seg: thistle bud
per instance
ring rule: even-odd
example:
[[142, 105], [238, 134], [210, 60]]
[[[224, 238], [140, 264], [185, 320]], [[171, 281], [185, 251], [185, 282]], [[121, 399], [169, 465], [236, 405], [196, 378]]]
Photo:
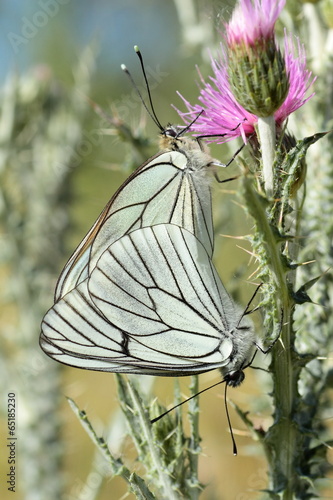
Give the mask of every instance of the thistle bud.
[[231, 90], [236, 98], [237, 102], [249, 112], [259, 117], [265, 117], [272, 116], [275, 111], [279, 109], [288, 95], [289, 87], [289, 79], [286, 68], [285, 60], [280, 50], [276, 45], [274, 38], [270, 38], [261, 40], [257, 39], [253, 45], [247, 45], [243, 43], [229, 47], [229, 65], [228, 72]]

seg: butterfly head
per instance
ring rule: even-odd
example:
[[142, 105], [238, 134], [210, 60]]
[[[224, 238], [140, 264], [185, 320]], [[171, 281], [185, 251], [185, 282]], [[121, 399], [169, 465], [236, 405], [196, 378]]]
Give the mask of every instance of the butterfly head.
[[178, 144], [182, 139], [182, 132], [183, 128], [181, 127], [168, 124], [165, 128], [161, 130], [160, 139], [160, 145], [161, 149], [166, 150], [178, 150], [179, 148]]
[[224, 375], [224, 380], [227, 385], [231, 387], [238, 387], [243, 381], [245, 377], [244, 371], [241, 369], [233, 371], [232, 371]]
[[184, 136], [188, 129], [181, 126], [176, 126], [170, 124], [160, 133], [160, 148], [165, 151], [179, 151], [186, 155], [191, 154], [198, 155], [199, 163], [202, 164], [207, 165], [211, 163], [211, 159], [208, 147], [198, 139]]

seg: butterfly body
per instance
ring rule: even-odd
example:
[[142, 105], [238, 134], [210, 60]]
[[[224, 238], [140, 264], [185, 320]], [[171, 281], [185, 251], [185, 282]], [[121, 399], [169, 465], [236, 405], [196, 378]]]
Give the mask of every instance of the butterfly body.
[[252, 325], [226, 291], [205, 248], [195, 235], [175, 224], [161, 224], [137, 229], [114, 242], [103, 252], [88, 277], [58, 301], [45, 316], [42, 324], [41, 345], [45, 352], [58, 361], [74, 366], [94, 370], [169, 376], [180, 376], [200, 373], [219, 368], [229, 385], [239, 385], [242, 379], [242, 368], [249, 362], [255, 346]]

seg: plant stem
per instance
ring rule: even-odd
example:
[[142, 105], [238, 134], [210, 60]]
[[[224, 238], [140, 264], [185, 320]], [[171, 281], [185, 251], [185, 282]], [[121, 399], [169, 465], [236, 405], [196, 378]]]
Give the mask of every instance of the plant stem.
[[297, 362], [297, 355], [294, 350], [294, 334], [292, 326], [293, 322], [292, 314], [293, 306], [292, 301], [288, 300], [283, 303], [283, 308], [286, 319], [282, 330], [280, 339], [274, 347], [270, 369], [273, 378], [274, 388], [273, 395], [275, 411], [274, 416], [274, 423], [265, 437], [265, 444], [269, 451], [269, 455], [273, 461], [270, 463], [271, 488], [274, 492], [283, 491], [283, 500], [290, 500], [294, 497], [297, 480], [297, 471], [295, 466], [298, 444], [300, 440], [300, 430], [295, 421], [296, 403], [299, 397], [298, 388], [298, 382], [300, 370], [300, 366]]
[[164, 468], [157, 449], [155, 445], [151, 430], [151, 425], [145, 414], [144, 408], [143, 408], [138, 396], [132, 385], [129, 382], [128, 389], [130, 394], [136, 411], [137, 411], [139, 418], [141, 422], [141, 429], [145, 438], [148, 447], [152, 462], [155, 468], [157, 476], [165, 497], [171, 500], [178, 500], [172, 487], [172, 481], [166, 470]]
[[259, 116], [257, 125], [258, 129], [258, 134], [260, 142], [262, 159], [264, 184], [265, 191], [268, 198], [273, 196], [274, 185], [273, 166], [275, 155], [276, 132], [276, 128], [274, 116], [271, 116], [263, 118]]
[[271, 288], [266, 303], [273, 309], [277, 307], [283, 312], [283, 325], [278, 342], [274, 346], [272, 350], [272, 360], [270, 368], [272, 374], [274, 386], [272, 394], [274, 401], [274, 423], [268, 431], [264, 439], [264, 445], [270, 469], [271, 486], [270, 490], [273, 499], [276, 493], [282, 493], [283, 500], [292, 499], [298, 486], [299, 479], [296, 466], [297, 460], [298, 445], [302, 440], [302, 435], [295, 418], [299, 396], [297, 384], [301, 367], [300, 358], [294, 350], [295, 334], [293, 330], [293, 323], [294, 299], [289, 289], [288, 276], [281, 244], [283, 238], [275, 225], [267, 216], [268, 201], [259, 195], [255, 190], [249, 178], [244, 180], [245, 195], [247, 206], [256, 223], [257, 234], [260, 247], [263, 273], [270, 278]]

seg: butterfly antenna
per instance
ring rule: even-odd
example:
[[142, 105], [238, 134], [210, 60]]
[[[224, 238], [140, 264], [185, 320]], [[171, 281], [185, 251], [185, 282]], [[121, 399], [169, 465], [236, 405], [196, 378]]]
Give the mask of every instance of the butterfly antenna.
[[159, 122], [156, 118], [151, 112], [147, 106], [140, 91], [133, 78], [131, 74], [127, 68], [125, 64], [121, 64], [121, 68], [126, 74], [129, 78], [142, 103], [148, 114], [152, 119], [157, 126], [162, 132], [163, 128]]
[[228, 424], [231, 436], [233, 448], [233, 455], [236, 456], [237, 456], [237, 447], [233, 432], [231, 424], [227, 401], [227, 390], [228, 384], [226, 384], [225, 387], [225, 391], [224, 398], [225, 408]]
[[144, 102], [145, 107], [149, 114], [162, 132], [165, 128], [163, 127], [158, 119], [153, 103], [150, 89], [146, 72], [143, 60], [142, 54], [137, 45], [136, 46], [135, 44], [134, 49], [139, 59], [146, 86], [149, 101], [151, 108], [151, 113], [147, 108], [147, 107]]
[[155, 418], [150, 421], [151, 423], [155, 423], [156, 422], [175, 409], [191, 400], [205, 392], [215, 387], [220, 384], [225, 382], [224, 380], [220, 380], [220, 381], [200, 391], [194, 395], [186, 399], [180, 403], [174, 406], [162, 414]]
[[[198, 114], [186, 127], [182, 128], [178, 134], [178, 137], [188, 132], [188, 131], [191, 127], [198, 119], [204, 111], [203, 108]], [[197, 137], [197, 139], [200, 139], [200, 137]]]

